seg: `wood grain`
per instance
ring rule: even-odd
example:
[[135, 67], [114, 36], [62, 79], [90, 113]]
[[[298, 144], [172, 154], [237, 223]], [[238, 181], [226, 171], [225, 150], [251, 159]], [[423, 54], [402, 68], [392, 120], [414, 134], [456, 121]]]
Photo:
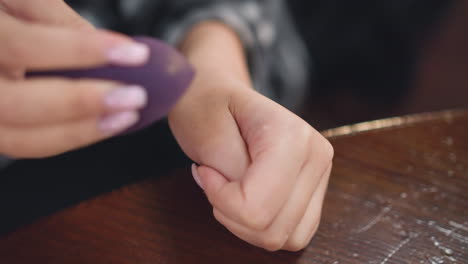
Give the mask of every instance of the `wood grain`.
[[392, 125], [388, 120], [379, 127], [374, 126], [362, 132], [350, 129], [350, 133], [342, 133], [346, 127], [327, 132], [335, 148], [335, 163], [325, 204], [323, 218], [319, 231], [307, 249], [297, 253], [280, 252], [270, 253], [250, 246], [233, 236], [213, 219], [210, 207], [203, 194], [192, 181], [189, 169], [178, 170], [164, 177], [140, 182], [80, 204], [21, 228], [0, 238], [0, 263], [236, 263], [370, 263], [381, 264], [414, 263], [468, 263], [468, 135], [468, 111], [453, 111], [406, 118], [404, 122]]

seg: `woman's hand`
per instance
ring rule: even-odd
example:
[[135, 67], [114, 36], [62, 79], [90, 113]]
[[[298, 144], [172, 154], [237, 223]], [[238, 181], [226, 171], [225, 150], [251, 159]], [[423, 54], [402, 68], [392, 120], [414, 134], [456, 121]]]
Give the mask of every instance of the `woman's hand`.
[[33, 0], [0, 0], [0, 38], [2, 42], [0, 49], [0, 154], [18, 158], [34, 158], [54, 155], [93, 143], [112, 136], [129, 127], [138, 120], [137, 110], [146, 104], [146, 95], [142, 87], [123, 87], [116, 83], [94, 80], [80, 80], [76, 81], [60, 78], [25, 78], [25, 72], [92, 67], [110, 63], [130, 65], [139, 65], [147, 61], [148, 49], [144, 46], [136, 43], [125, 37], [113, 33], [96, 30], [60, 0], [37, 1]]
[[196, 66], [198, 75], [190, 90], [171, 113], [169, 117], [170, 126], [181, 147], [200, 167], [193, 166], [193, 173], [196, 180], [204, 190], [213, 208], [216, 219], [237, 236], [252, 244], [272, 251], [282, 249], [295, 251], [305, 248], [318, 228], [322, 204], [332, 165], [333, 149], [327, 140], [303, 120], [286, 109], [251, 89], [245, 69], [240, 69], [232, 65], [243, 65], [241, 47], [232, 43], [232, 33], [216, 24], [206, 24], [194, 29], [182, 48]]

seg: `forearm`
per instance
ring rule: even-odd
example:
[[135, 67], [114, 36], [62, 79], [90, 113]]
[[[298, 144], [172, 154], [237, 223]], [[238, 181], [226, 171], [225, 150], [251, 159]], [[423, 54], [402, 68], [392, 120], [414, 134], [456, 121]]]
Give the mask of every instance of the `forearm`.
[[195, 67], [200, 77], [214, 77], [218, 75], [224, 76], [228, 75], [251, 84], [250, 74], [248, 69], [246, 57], [243, 45], [239, 37], [232, 29], [220, 22], [212, 21], [207, 21], [194, 26], [182, 42], [180, 46], [181, 50]]
[[[231, 113], [230, 102], [237, 95], [254, 93], [252, 89], [245, 52], [241, 41], [236, 33], [220, 22], [202, 22], [193, 27], [185, 36], [179, 47], [196, 68], [196, 77], [190, 88], [169, 114], [169, 123], [172, 131], [182, 149], [191, 159], [200, 164], [218, 164], [218, 159], [225, 158], [226, 152], [218, 153], [206, 154], [211, 157], [204, 156], [202, 149], [207, 149], [218, 140], [210, 135], [217, 134], [219, 139], [226, 137], [236, 140], [242, 141], [239, 131]], [[238, 162], [248, 163], [248, 155], [243, 155], [246, 151], [243, 144], [239, 144], [228, 150], [242, 156]], [[232, 179], [241, 174], [240, 172], [234, 172], [222, 171]], [[231, 165], [235, 167], [236, 162]]]

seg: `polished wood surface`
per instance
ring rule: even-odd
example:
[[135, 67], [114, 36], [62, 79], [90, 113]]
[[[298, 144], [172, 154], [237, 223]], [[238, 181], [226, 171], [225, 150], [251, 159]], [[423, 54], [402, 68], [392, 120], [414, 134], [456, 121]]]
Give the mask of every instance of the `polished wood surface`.
[[191, 178], [189, 169], [178, 170], [167, 176], [127, 186], [42, 219], [0, 237], [0, 263], [227, 263], [373, 263], [377, 264], [418, 263], [468, 263], [468, 111], [460, 110], [376, 121], [325, 131], [335, 147], [335, 162], [325, 203], [322, 223], [317, 234], [307, 249], [298, 253], [280, 252], [272, 253], [250, 246], [233, 236], [214, 220], [208, 203]]

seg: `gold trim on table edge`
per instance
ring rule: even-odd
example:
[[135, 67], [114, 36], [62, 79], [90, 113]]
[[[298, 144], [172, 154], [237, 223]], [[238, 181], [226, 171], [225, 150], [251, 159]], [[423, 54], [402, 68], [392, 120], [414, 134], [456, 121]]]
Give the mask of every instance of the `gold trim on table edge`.
[[468, 109], [457, 109], [453, 110], [448, 110], [444, 111], [415, 114], [399, 117], [395, 117], [371, 121], [364, 122], [340, 127], [327, 130], [321, 132], [325, 137], [329, 138], [333, 138], [342, 136], [353, 135], [353, 134], [371, 131], [408, 125], [410, 125], [426, 121], [430, 121], [440, 119], [446, 120], [447, 122], [451, 122], [454, 118], [464, 114], [468, 114]]

